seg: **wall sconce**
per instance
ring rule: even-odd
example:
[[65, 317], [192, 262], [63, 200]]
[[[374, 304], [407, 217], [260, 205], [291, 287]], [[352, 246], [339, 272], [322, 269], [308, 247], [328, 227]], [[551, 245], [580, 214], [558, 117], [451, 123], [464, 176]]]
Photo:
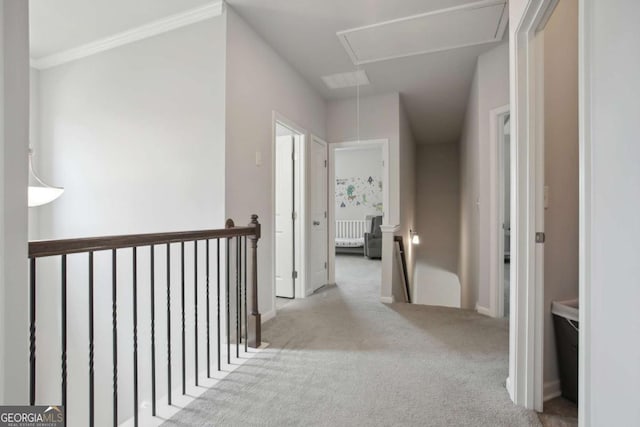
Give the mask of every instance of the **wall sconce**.
[[411, 243], [415, 245], [421, 244], [420, 243], [420, 238], [417, 232], [413, 230], [410, 230]]
[[51, 202], [61, 196], [64, 191], [64, 188], [51, 186], [45, 183], [36, 173], [33, 167], [32, 162], [33, 151], [30, 147], [29, 152], [29, 166], [28, 201], [28, 207], [34, 207], [43, 205]]

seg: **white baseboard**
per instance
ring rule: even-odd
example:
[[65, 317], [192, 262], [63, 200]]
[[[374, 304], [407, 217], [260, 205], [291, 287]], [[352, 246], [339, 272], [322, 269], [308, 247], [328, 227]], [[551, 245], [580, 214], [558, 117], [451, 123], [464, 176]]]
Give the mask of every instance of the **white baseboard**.
[[491, 312], [488, 308], [481, 306], [477, 303], [475, 308], [476, 310], [479, 314], [491, 317]]
[[268, 321], [272, 319], [276, 316], [276, 311], [275, 309], [268, 312], [262, 314], [261, 319], [261, 323], [263, 324]]
[[543, 395], [543, 401], [547, 401], [557, 397], [561, 396], [561, 386], [559, 380], [555, 380], [551, 381], [544, 382]]
[[511, 378], [509, 377], [507, 377], [505, 384], [507, 390], [510, 396], [513, 396], [513, 391], [512, 387]]
[[387, 304], [391, 304], [395, 302], [395, 300], [393, 296], [387, 297], [382, 297], [381, 295], [380, 300], [381, 302]]

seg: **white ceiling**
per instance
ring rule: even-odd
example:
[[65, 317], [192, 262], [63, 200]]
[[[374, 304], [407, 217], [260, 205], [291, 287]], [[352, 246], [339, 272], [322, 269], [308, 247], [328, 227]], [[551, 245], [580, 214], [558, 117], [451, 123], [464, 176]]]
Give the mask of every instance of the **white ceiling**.
[[[321, 76], [355, 70], [354, 65], [338, 39], [337, 32], [409, 16], [472, 3], [477, 0], [226, 0], [232, 7], [328, 100], [355, 96], [355, 88], [329, 90], [322, 81]], [[496, 43], [482, 45], [361, 65], [369, 77], [371, 84], [361, 88], [361, 96], [394, 91], [400, 92], [417, 140], [421, 143], [455, 142], [459, 139], [477, 56], [493, 47]], [[206, 0], [30, 0], [32, 58], [39, 58], [88, 43], [178, 13], [213, 2]]]

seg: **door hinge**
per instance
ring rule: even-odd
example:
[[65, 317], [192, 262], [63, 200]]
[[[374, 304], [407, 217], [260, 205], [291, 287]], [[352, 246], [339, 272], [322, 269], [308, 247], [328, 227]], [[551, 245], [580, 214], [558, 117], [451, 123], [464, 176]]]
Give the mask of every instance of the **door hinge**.
[[292, 212], [292, 220], [297, 220], [297, 212]]
[[535, 239], [537, 244], [538, 243], [545, 243], [546, 237], [544, 232], [536, 232]]
[[293, 271], [292, 273], [292, 277], [293, 279], [297, 279], [298, 277], [298, 273], [297, 271]]
[[324, 160], [324, 166], [326, 169], [327, 165], [327, 160]]
[[326, 261], [324, 264], [324, 269], [327, 269], [328, 266]]
[[327, 213], [325, 210], [324, 214], [324, 218], [327, 218]]

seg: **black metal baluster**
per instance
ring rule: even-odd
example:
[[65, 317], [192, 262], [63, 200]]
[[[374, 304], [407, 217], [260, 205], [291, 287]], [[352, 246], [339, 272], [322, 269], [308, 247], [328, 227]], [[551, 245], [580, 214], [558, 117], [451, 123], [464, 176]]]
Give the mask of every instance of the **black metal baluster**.
[[206, 323], [207, 345], [207, 378], [210, 378], [210, 314], [210, 294], [209, 290], [210, 272], [210, 260], [209, 258], [210, 254], [209, 241], [207, 238], [206, 243], [206, 303]]
[[227, 361], [229, 365], [231, 362], [230, 356], [231, 358], [230, 331], [230, 279], [229, 275], [230, 265], [230, 245], [229, 238], [226, 238], [226, 295], [225, 293], [226, 299], [226, 327], [227, 349]]
[[221, 281], [220, 268], [220, 241], [219, 237], [216, 241], [217, 245], [217, 290], [216, 294], [217, 300], [217, 370], [220, 371], [221, 369], [221, 323], [220, 300]]
[[151, 386], [152, 402], [152, 415], [156, 417], [156, 387], [155, 344], [155, 248], [152, 244], [150, 248], [150, 297], [151, 309], [150, 307], [151, 315], [151, 376], [152, 382]]
[[134, 408], [134, 426], [137, 427], [139, 422], [138, 413], [138, 403], [139, 399], [138, 394], [138, 351], [137, 322], [138, 324], [137, 315], [137, 287], [138, 283], [137, 272], [137, 248], [133, 246], [133, 275], [132, 294], [133, 302], [133, 366]]
[[185, 334], [185, 246], [184, 242], [181, 242], [181, 324], [182, 332], [181, 330], [182, 353], [182, 394], [185, 395], [186, 393], [186, 369]]
[[115, 248], [112, 251], [112, 327], [113, 369], [113, 375], [112, 379], [113, 387], [113, 423], [114, 427], [117, 427], [118, 423], [118, 379], [117, 362], [118, 358], [117, 353], [117, 277], [117, 253]]
[[[67, 403], [67, 256], [62, 254], [61, 261], [61, 378], [61, 403], [66, 413], [69, 414]], [[65, 416], [64, 426], [67, 426], [67, 420]]]
[[166, 248], [166, 261], [167, 281], [166, 285], [167, 301], [167, 387], [168, 391], [167, 393], [168, 405], [171, 406], [172, 402], [171, 394], [172, 395], [171, 387], [172, 383], [171, 358], [171, 289], [170, 285], [171, 281], [170, 278], [171, 274], [170, 245], [168, 242]]
[[95, 403], [95, 393], [94, 386], [95, 388], [94, 369], [94, 253], [89, 251], [89, 426], [94, 427], [95, 410], [94, 412]]
[[244, 286], [244, 312], [245, 334], [245, 338], [244, 342], [245, 348], [245, 354], [248, 350], [248, 323], [247, 300], [247, 238], [245, 235], [243, 239], [244, 241], [244, 272], [243, 276]]
[[36, 397], [36, 259], [31, 257], [30, 262], [30, 339], [30, 386], [29, 393], [30, 397], [29, 401], [31, 406], [35, 405]]
[[236, 289], [235, 301], [236, 323], [236, 358], [239, 358], [240, 334], [240, 299], [240, 276], [239, 278], [240, 270], [240, 256], [239, 252], [240, 248], [239, 243], [240, 237], [238, 236], [235, 240], [236, 245], [235, 267]]
[[194, 351], [195, 373], [195, 386], [198, 386], [198, 264], [197, 260], [198, 256], [198, 248], [197, 241], [194, 241]]

